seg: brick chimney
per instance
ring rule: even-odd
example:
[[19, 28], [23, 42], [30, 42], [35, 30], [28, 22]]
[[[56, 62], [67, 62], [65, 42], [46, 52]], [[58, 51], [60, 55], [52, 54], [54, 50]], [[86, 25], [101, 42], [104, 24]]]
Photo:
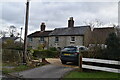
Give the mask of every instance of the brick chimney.
[[74, 22], [73, 17], [70, 17], [68, 21], [68, 28], [70, 28], [74, 27]]
[[46, 26], [44, 22], [42, 23], [41, 24], [41, 31], [45, 31], [45, 28]]

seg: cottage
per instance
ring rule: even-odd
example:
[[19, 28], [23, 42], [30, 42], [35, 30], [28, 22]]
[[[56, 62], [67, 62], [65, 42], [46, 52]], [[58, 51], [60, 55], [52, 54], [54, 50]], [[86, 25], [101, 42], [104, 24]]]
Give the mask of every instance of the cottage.
[[27, 36], [28, 38], [28, 46], [29, 48], [38, 49], [40, 47], [46, 48], [46, 50], [49, 46], [48, 47], [49, 41], [49, 33], [53, 32], [51, 31], [47, 31], [45, 30], [46, 26], [45, 23], [42, 23], [40, 27], [42, 29], [39, 31], [37, 31]]
[[98, 28], [94, 28], [91, 32], [91, 30], [90, 26], [74, 26], [74, 22], [73, 17], [69, 17], [71, 18], [68, 21], [68, 26], [63, 28], [56, 28], [52, 31], [46, 31], [45, 28], [45, 23], [42, 23], [40, 27], [42, 29], [39, 31], [37, 31], [29, 35], [28, 36], [28, 47], [35, 49], [38, 49], [40, 45], [41, 46], [45, 47], [47, 49], [50, 47], [62, 48], [66, 46], [87, 46], [87, 47], [91, 45], [91, 44], [93, 45], [97, 44], [104, 45], [105, 43], [106, 38], [107, 38], [110, 33], [115, 32], [115, 28], [113, 27]]
[[52, 47], [58, 47], [62, 48], [66, 46], [84, 46], [88, 45], [88, 41], [87, 41], [89, 37], [88, 36], [88, 35], [90, 31], [90, 26], [74, 26], [74, 22], [73, 17], [69, 17], [71, 18], [68, 20], [68, 27], [62, 28], [55, 28], [49, 35], [49, 46]]

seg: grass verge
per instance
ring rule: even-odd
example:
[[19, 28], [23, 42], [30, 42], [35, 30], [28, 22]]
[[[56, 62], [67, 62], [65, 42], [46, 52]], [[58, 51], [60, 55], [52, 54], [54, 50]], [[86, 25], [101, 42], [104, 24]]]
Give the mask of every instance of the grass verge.
[[[42, 63], [38, 66], [31, 66], [23, 65], [19, 65], [9, 64], [11, 65], [7, 64], [3, 64], [2, 71], [3, 74], [6, 74], [14, 72], [18, 72], [22, 71], [27, 70], [38, 67], [45, 65], [46, 64], [42, 64]], [[7, 68], [3, 66], [7, 66], [12, 67], [14, 68]]]
[[16, 66], [13, 68], [2, 68], [2, 72], [5, 74], [7, 74], [13, 72], [17, 72], [29, 69], [33, 68], [31, 67], [29, 67], [25, 65], [19, 65], [21, 66]]
[[118, 73], [107, 72], [99, 71], [91, 71], [93, 70], [89, 71], [86, 71], [86, 70], [82, 72], [81, 72], [77, 70], [73, 71], [72, 71], [64, 76], [63, 80], [75, 78], [77, 79], [77, 78], [81, 80], [90, 80], [94, 79], [92, 80], [96, 79], [94, 80], [104, 79], [105, 80], [110, 79], [114, 80], [118, 79], [119, 80], [120, 79], [119, 75], [120, 77], [120, 74]]

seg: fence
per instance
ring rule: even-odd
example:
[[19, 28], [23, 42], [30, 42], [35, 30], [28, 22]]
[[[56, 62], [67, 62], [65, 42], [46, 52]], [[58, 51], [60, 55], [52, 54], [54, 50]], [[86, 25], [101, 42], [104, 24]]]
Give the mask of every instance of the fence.
[[82, 68], [90, 69], [97, 70], [106, 71], [111, 72], [120, 73], [120, 61], [108, 60], [99, 59], [89, 58], [82, 58]]

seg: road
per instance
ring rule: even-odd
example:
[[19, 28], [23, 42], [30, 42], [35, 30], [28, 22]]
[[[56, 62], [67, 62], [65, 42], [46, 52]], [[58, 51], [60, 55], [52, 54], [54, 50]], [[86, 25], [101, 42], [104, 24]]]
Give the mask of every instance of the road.
[[14, 73], [15, 74], [20, 74], [18, 75], [24, 78], [54, 78], [59, 79], [60, 78], [66, 73], [70, 71], [76, 69], [74, 68], [78, 68], [77, 67], [73, 65], [68, 65], [70, 64], [66, 65], [62, 65], [59, 59], [49, 59], [51, 58], [47, 59], [51, 64], [50, 64], [40, 67], [29, 70], [23, 71], [24, 72]]

